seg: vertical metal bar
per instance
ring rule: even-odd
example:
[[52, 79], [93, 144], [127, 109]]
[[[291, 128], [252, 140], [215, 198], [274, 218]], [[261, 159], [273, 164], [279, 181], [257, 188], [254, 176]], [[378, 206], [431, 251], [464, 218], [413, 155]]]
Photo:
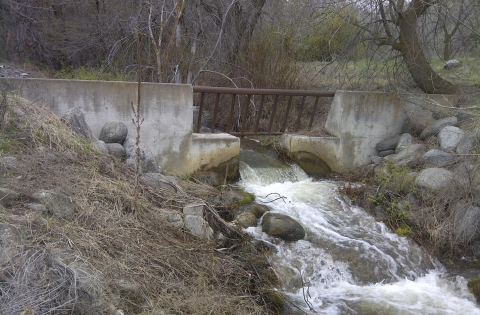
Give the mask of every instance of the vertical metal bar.
[[272, 113], [270, 119], [269, 125], [268, 128], [268, 132], [270, 133], [272, 128], [275, 115], [277, 110], [277, 106], [279, 95], [275, 95], [274, 103], [272, 109]]
[[285, 132], [287, 124], [289, 114], [291, 107], [293, 96], [289, 96], [289, 99], [286, 112], [285, 115], [285, 117], [281, 131], [283, 133]]
[[263, 109], [264, 103], [265, 95], [262, 95], [261, 98], [260, 106], [258, 112], [257, 111], [257, 116], [254, 128], [254, 132], [257, 133], [258, 131], [258, 127], [260, 120], [261, 117], [263, 113]]
[[227, 124], [227, 133], [229, 133], [231, 131], [232, 125], [233, 116], [235, 103], [236, 98], [236, 94], [232, 94], [232, 99], [229, 116]]
[[251, 94], [248, 94], [247, 97], [247, 101], [245, 105], [243, 116], [241, 129], [241, 133], [243, 133], [245, 132], [245, 128], [248, 114], [249, 111], [248, 111], [251, 98]]
[[313, 124], [314, 119], [318, 104], [319, 98], [319, 96], [316, 96], [314, 105], [312, 114], [310, 120], [308, 129], [311, 129]]
[[200, 133], [201, 123], [203, 110], [203, 106], [205, 93], [201, 93], [200, 103], [198, 111], [197, 123], [196, 132], [199, 133]]
[[300, 107], [298, 111], [298, 113], [295, 126], [295, 131], [298, 131], [300, 129], [301, 117], [303, 113], [305, 101], [306, 100], [306, 96], [304, 96], [303, 95], [302, 100]]
[[218, 93], [216, 94], [216, 98], [214, 110], [214, 114], [211, 127], [211, 133], [213, 133], [215, 132], [216, 120], [217, 122], [218, 107], [220, 96], [222, 94]]

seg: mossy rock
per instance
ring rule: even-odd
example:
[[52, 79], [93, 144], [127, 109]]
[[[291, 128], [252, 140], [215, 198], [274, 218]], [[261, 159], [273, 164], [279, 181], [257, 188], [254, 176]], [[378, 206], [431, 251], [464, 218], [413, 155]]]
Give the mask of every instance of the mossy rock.
[[467, 285], [470, 292], [474, 295], [477, 300], [477, 302], [480, 302], [480, 278], [478, 278], [476, 279], [470, 280]]

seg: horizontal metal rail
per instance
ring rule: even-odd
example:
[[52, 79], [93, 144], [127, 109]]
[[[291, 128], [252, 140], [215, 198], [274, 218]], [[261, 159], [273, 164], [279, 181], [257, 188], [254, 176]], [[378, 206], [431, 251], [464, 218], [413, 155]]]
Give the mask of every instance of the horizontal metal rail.
[[[200, 94], [199, 107], [197, 120], [197, 124], [195, 132], [199, 133], [201, 128], [202, 117], [205, 106], [205, 95], [210, 94], [215, 95], [215, 99], [213, 111], [213, 119], [211, 125], [210, 132], [214, 133], [218, 118], [221, 95], [231, 95], [230, 108], [226, 124], [226, 132], [236, 136], [257, 135], [281, 135], [286, 131], [288, 121], [292, 107], [292, 102], [294, 97], [302, 97], [301, 102], [297, 107], [297, 115], [294, 125], [296, 130], [300, 129], [300, 124], [304, 109], [307, 97], [314, 97], [315, 101], [309, 123], [309, 128], [313, 127], [312, 126], [320, 97], [333, 97], [336, 93], [332, 91], [300, 90], [264, 89], [232, 88], [220, 87], [194, 86], [192, 92]], [[266, 96], [274, 96], [274, 100], [271, 109], [270, 117], [268, 119], [268, 127], [266, 131], [259, 131], [259, 127], [260, 119], [264, 113], [265, 102]], [[278, 102], [280, 97], [284, 97], [288, 100], [280, 130], [272, 131], [275, 117], [279, 109]], [[249, 108], [253, 96], [261, 96], [260, 104], [256, 110], [256, 118], [253, 126], [253, 131], [247, 131], [247, 121], [250, 117]], [[246, 95], [247, 99], [246, 103], [242, 104], [243, 109], [239, 111], [239, 125], [240, 131], [231, 130], [234, 116], [234, 108], [238, 99], [238, 95]]]

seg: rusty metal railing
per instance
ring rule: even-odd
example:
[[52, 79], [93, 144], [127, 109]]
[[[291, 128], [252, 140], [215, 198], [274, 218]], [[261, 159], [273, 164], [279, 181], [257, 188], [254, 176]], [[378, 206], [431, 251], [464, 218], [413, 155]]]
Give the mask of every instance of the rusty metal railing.
[[[228, 117], [225, 124], [227, 133], [238, 136], [255, 135], [281, 135], [286, 131], [289, 120], [292, 121], [292, 106], [294, 98], [301, 98], [301, 101], [297, 103], [295, 107], [296, 115], [293, 125], [295, 130], [299, 130], [307, 98], [314, 98], [313, 108], [311, 108], [308, 128], [312, 128], [320, 97], [334, 97], [335, 91], [298, 90], [262, 89], [232, 88], [197, 86], [193, 86], [193, 92], [201, 95], [198, 104], [198, 114], [195, 132], [199, 133], [201, 129], [202, 117], [206, 106], [205, 101], [206, 96], [214, 96], [213, 117], [210, 128], [210, 132], [215, 132], [220, 110], [226, 115], [224, 106], [228, 106], [225, 101], [220, 102], [221, 96], [230, 95], [231, 100], [229, 102]], [[281, 126], [279, 130], [273, 130], [274, 121], [281, 107], [284, 106], [281, 120]], [[260, 104], [255, 104], [255, 120], [249, 119], [252, 117], [250, 108], [255, 96], [260, 96]], [[269, 101], [270, 110], [266, 118], [265, 109], [268, 97], [273, 97], [273, 102]], [[260, 130], [259, 125], [262, 117], [268, 121], [268, 126]], [[235, 127], [233, 123], [234, 117], [235, 107], [237, 107], [237, 117], [238, 123]], [[239, 97], [245, 95], [247, 100], [243, 103]], [[279, 99], [284, 98], [284, 102], [280, 104]], [[250, 126], [247, 126], [247, 121], [250, 121]]]

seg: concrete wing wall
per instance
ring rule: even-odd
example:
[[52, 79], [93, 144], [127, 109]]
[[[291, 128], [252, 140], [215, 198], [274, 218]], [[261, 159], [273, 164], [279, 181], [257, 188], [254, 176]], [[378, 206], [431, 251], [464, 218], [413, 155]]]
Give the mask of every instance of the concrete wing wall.
[[341, 160], [345, 171], [352, 168], [368, 164], [371, 160], [371, 156], [378, 154], [375, 148], [376, 144], [381, 141], [402, 133], [403, 127], [406, 119], [406, 115], [403, 107], [403, 103], [394, 93], [347, 91], [337, 91], [330, 109], [325, 126], [326, 130], [341, 139], [340, 140], [337, 155]]
[[[136, 129], [132, 122], [133, 114], [130, 103], [137, 104], [137, 84], [132, 82], [115, 82], [71, 80], [27, 79], [0, 78], [0, 87], [5, 90], [16, 91], [21, 97], [50, 106], [57, 115], [62, 116], [68, 109], [77, 107], [84, 113], [87, 122], [92, 130], [94, 136], [98, 137], [101, 129], [106, 122], [118, 121], [126, 123], [131, 138], [136, 138]], [[141, 143], [152, 151], [156, 157], [158, 162], [165, 171], [183, 175], [191, 144], [193, 113], [193, 94], [191, 85], [143, 83], [141, 87], [141, 115], [144, 119], [141, 129]], [[188, 171], [192, 172], [191, 166]]]

